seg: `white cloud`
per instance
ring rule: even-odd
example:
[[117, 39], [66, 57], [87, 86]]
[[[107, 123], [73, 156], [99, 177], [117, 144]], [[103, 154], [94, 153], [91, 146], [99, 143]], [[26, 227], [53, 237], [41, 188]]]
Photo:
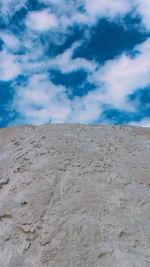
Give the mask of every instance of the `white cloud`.
[[80, 42], [75, 42], [71, 47], [71, 48], [65, 50], [65, 52], [56, 56], [55, 58], [49, 59], [49, 57], [45, 56], [41, 48], [41, 45], [38, 46], [38, 43], [32, 47], [32, 43], [29, 42], [26, 46], [28, 45], [28, 49], [29, 49], [28, 53], [20, 57], [20, 61], [21, 67], [24, 73], [37, 73], [46, 72], [52, 69], [56, 69], [61, 71], [63, 73], [68, 73], [82, 69], [88, 72], [92, 72], [97, 68], [97, 64], [93, 61], [87, 60], [83, 58], [77, 58], [73, 59], [72, 56], [75, 49], [79, 46], [80, 46]]
[[149, 118], [145, 118], [138, 122], [135, 121], [129, 122], [129, 125], [133, 126], [146, 127], [150, 127], [150, 116]]
[[13, 50], [17, 50], [20, 44], [20, 43], [17, 37], [11, 33], [2, 31], [0, 33], [0, 37], [3, 41], [4, 42], [7, 49]]
[[27, 86], [20, 88], [18, 88], [13, 104], [14, 109], [18, 111], [25, 122], [39, 125], [40, 124], [48, 122], [50, 119], [53, 122], [57, 123], [66, 121], [68, 115], [70, 111], [70, 102], [67, 98], [65, 94], [65, 88], [62, 86], [56, 86], [49, 81], [47, 74], [38, 74], [31, 77]]
[[[150, 0], [91, 0], [80, 0], [76, 1], [56, 0], [38, 0], [46, 5], [55, 6], [55, 15], [58, 16], [61, 27], [65, 30], [69, 25], [77, 24], [94, 25], [98, 20], [102, 18], [106, 18], [109, 20], [114, 20], [119, 18], [123, 18], [127, 13], [134, 11], [134, 15], [140, 15], [145, 26], [147, 30], [150, 30], [150, 18], [149, 14], [150, 6]], [[33, 21], [33, 28], [37, 23], [36, 31], [40, 26], [37, 21], [40, 16], [37, 11], [37, 17], [32, 17], [29, 23], [31, 27]], [[43, 21], [43, 29], [41, 25], [41, 31], [42, 30], [47, 30], [46, 23], [47, 22]], [[80, 12], [79, 9], [82, 5], [84, 12]], [[57, 23], [54, 17], [54, 24]], [[7, 1], [12, 3], [12, 0], [7, 0]], [[51, 14], [46, 14], [47, 18]], [[41, 22], [42, 20], [42, 12], [41, 15]], [[53, 17], [51, 20], [53, 21]], [[7, 6], [8, 9], [8, 3]]]
[[97, 82], [97, 84], [102, 84], [99, 89], [99, 94], [103, 96], [103, 102], [111, 105], [116, 108], [128, 110], [133, 110], [134, 112], [134, 107], [130, 106], [130, 104], [126, 98], [128, 95], [133, 93], [137, 89], [146, 87], [146, 86], [150, 85], [150, 59], [149, 61], [150, 55], [150, 38], [142, 44], [135, 47], [135, 50], [138, 50], [139, 54], [137, 54], [135, 58], [131, 58], [125, 54], [123, 54], [118, 58], [113, 60], [107, 61], [103, 67], [100, 67], [98, 71], [91, 76], [91, 80]]
[[34, 11], [29, 13], [26, 20], [26, 25], [30, 28], [37, 31], [47, 31], [54, 28], [58, 26], [58, 22], [56, 16], [54, 14], [50, 13], [50, 11], [49, 9], [45, 9], [41, 11]]
[[75, 42], [72, 46], [72, 47], [68, 49], [63, 53], [57, 56], [53, 59], [47, 62], [47, 66], [48, 66], [51, 68], [59, 69], [62, 73], [65, 73], [80, 70], [78, 69], [83, 69], [86, 71], [90, 71], [88, 72], [94, 71], [94, 70], [97, 66], [97, 65], [94, 61], [90, 61], [83, 58], [77, 58], [73, 59], [72, 56], [75, 49], [81, 45], [81, 43], [77, 42]]
[[54, 4], [55, 5], [62, 4], [66, 1], [58, 0], [40, 0], [38, 1], [46, 4]]
[[0, 52], [0, 80], [6, 81], [16, 78], [21, 72], [20, 66], [19, 65], [16, 61], [16, 57], [12, 54], [10, 54], [5, 50], [4, 50]]
[[123, 16], [128, 12], [130, 11], [131, 7], [131, 1], [125, 0], [127, 1], [121, 0], [100, 0], [102, 1], [96, 0], [92, 0], [94, 1], [88, 0], [84, 0], [86, 12], [90, 20], [93, 19], [94, 23], [96, 21], [94, 20], [104, 17], [106, 17], [110, 19], [114, 19], [117, 16]]
[[[55, 6], [57, 14], [61, 23], [61, 30], [71, 25], [76, 24], [83, 24], [91, 26], [95, 24], [98, 20], [102, 18], [106, 18], [109, 20], [114, 20], [119, 18], [123, 18], [126, 14], [133, 11], [134, 15], [140, 15], [144, 24], [149, 31], [150, 29], [150, 18], [149, 14], [150, 6], [150, 0], [91, 0], [80, 0], [76, 1], [56, 0], [38, 0], [47, 5], [51, 5]], [[84, 12], [80, 12], [79, 9], [82, 5]]]
[[38, 125], [51, 121], [53, 123], [66, 123], [70, 122], [87, 123], [91, 122], [94, 119], [98, 118], [102, 110], [99, 104], [99, 99], [93, 94], [89, 93], [88, 95], [81, 98], [77, 97], [72, 100], [69, 100], [67, 95], [65, 92], [65, 86], [57, 86], [52, 83], [49, 79], [47, 74], [38, 74], [31, 77], [27, 85], [18, 88], [14, 98], [13, 104], [13, 108], [20, 114], [20, 118], [18, 121], [14, 121], [14, 124], [20, 124], [21, 122]]
[[83, 123], [90, 123], [98, 119], [103, 110], [101, 106], [101, 104], [100, 97], [97, 97], [97, 92], [95, 91], [91, 92], [90, 92], [86, 95], [80, 98], [81, 97], [76, 97], [72, 102], [72, 108], [73, 110], [68, 118], [68, 122]]
[[141, 15], [143, 23], [147, 30], [150, 31], [150, 1], [148, 0], [136, 0], [135, 2], [137, 6], [137, 10], [136, 8], [137, 13]]
[[10, 19], [15, 13], [15, 12], [19, 11], [22, 7], [26, 7], [26, 4], [27, 0], [0, 0], [0, 13], [2, 17], [3, 20], [7, 23], [8, 23]]
[[[27, 26], [37, 31], [45, 31], [53, 29], [59, 25], [59, 27], [61, 30], [74, 24], [83, 24], [90, 25], [94, 24], [101, 18], [107, 17], [110, 20], [114, 20], [118, 18], [123, 17], [134, 9], [134, 13], [142, 16], [143, 22], [146, 28], [150, 30], [150, 18], [149, 14], [150, 6], [150, 1], [148, 0], [92, 0], [94, 1], [88, 0], [69, 1], [63, 0], [39, 0], [39, 2], [43, 3], [50, 7], [54, 6], [55, 14], [51, 12], [48, 8], [38, 11], [34, 11], [29, 13], [26, 22]], [[16, 11], [18, 11], [23, 7], [27, 8], [27, 0], [4, 0], [6, 1], [0, 0], [1, 10], [1, 15], [5, 21], [10, 19]], [[80, 12], [78, 8], [82, 6], [85, 12]]]
[[[64, 31], [68, 26], [70, 26], [74, 24], [81, 24], [88, 25], [92, 26], [94, 24], [101, 18], [107, 17], [109, 20], [113, 20], [117, 17], [122, 17], [129, 12], [132, 8], [132, 0], [125, 0], [127, 1], [121, 0], [92, 0], [94, 1], [88, 0], [69, 1], [63, 0], [40, 0], [40, 2], [42, 2], [46, 4], [54, 5], [55, 6], [57, 15], [58, 15], [61, 26], [61, 31], [64, 27]], [[80, 12], [79, 9], [82, 5], [82, 10], [84, 10], [84, 12]]]

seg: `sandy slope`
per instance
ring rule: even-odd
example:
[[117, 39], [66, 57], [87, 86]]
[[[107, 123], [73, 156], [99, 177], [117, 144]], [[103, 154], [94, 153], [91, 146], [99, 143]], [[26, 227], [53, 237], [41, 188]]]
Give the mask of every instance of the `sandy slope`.
[[150, 267], [150, 129], [122, 126], [98, 126], [76, 125], [45, 125], [37, 127], [28, 126], [0, 129], [0, 267], [86, 267], [106, 266], [117, 267]]

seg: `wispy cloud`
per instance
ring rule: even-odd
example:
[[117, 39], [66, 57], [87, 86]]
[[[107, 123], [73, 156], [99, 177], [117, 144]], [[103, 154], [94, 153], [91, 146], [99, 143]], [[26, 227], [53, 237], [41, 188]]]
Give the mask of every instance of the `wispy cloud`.
[[139, 121], [140, 122], [134, 121], [129, 122], [129, 125], [143, 127], [150, 127], [150, 116], [149, 118], [145, 118]]
[[10, 54], [5, 50], [4, 50], [0, 52], [0, 80], [7, 81], [11, 80], [17, 77], [21, 72], [20, 66], [16, 61], [16, 57], [12, 55], [14, 54]]
[[27, 0], [14, 0], [16, 1], [12, 0], [4, 0], [6, 1], [0, 0], [0, 13], [2, 18], [5, 23], [9, 23], [10, 20], [15, 13], [19, 11], [22, 7], [26, 7]]
[[123, 16], [128, 12], [131, 10], [131, 1], [115, 0], [100, 0], [102, 1], [96, 0], [92, 1], [88, 0], [85, 0], [84, 2], [86, 13], [86, 14], [89, 18], [95, 22], [95, 20], [97, 20], [102, 17], [106, 17], [109, 19], [113, 19], [117, 17]]
[[73, 59], [72, 56], [74, 51], [77, 47], [81, 45], [81, 43], [77, 42], [75, 42], [72, 47], [68, 49], [63, 53], [57, 56], [53, 59], [49, 60], [47, 66], [51, 68], [58, 69], [63, 73], [65, 73], [80, 70], [78, 69], [83, 69], [90, 72], [90, 71], [94, 71], [94, 70], [97, 66], [97, 65], [94, 61], [90, 61], [83, 58], [77, 58]]
[[110, 20], [116, 19], [116, 17], [122, 17], [128, 12], [132, 10], [132, 5], [131, 1], [127, 0], [126, 1], [122, 0], [100, 0], [102, 1], [96, 0], [91, 1], [89, 0], [70, 1], [62, 0], [64, 1], [58, 0], [57, 1], [51, 0], [40, 0], [42, 3], [54, 5], [57, 9], [56, 13], [57, 13], [61, 22], [61, 23], [64, 27], [79, 23], [87, 25], [91, 25], [90, 26], [94, 24], [101, 18], [107, 17]]

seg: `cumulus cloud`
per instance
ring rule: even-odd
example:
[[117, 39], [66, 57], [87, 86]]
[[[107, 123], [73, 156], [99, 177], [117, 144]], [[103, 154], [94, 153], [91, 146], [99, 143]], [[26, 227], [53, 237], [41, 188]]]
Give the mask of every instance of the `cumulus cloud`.
[[65, 88], [62, 86], [56, 86], [49, 81], [48, 74], [34, 74], [29, 80], [27, 85], [20, 88], [16, 92], [13, 104], [13, 108], [19, 112], [20, 116], [20, 123], [22, 119], [25, 122], [40, 125], [38, 124], [45, 123], [51, 121], [57, 123], [66, 121], [67, 116], [70, 111], [70, 102], [67, 98], [65, 94]]
[[64, 86], [57, 86], [52, 83], [49, 79], [47, 74], [36, 74], [31, 77], [26, 85], [21, 87], [18, 91], [17, 89], [13, 103], [13, 107], [21, 116], [11, 124], [19, 124], [23, 122], [38, 125], [51, 121], [53, 123], [66, 123], [70, 122], [87, 123], [91, 122], [92, 119], [98, 117], [101, 111], [98, 99], [92, 94], [81, 98], [77, 97], [73, 100], [69, 100]]
[[136, 0], [135, 3], [137, 7], [136, 10], [137, 14], [139, 14], [141, 16], [142, 20], [143, 23], [147, 30], [150, 31], [150, 1], [148, 0]]
[[18, 48], [20, 44], [20, 43], [17, 37], [10, 32], [6, 32], [2, 31], [0, 33], [0, 37], [4, 43], [7, 49], [13, 50], [13, 51], [18, 49]]
[[150, 54], [150, 38], [142, 44], [135, 47], [135, 50], [138, 52], [135, 58], [129, 56], [124, 53], [118, 58], [113, 60], [107, 61], [104, 66], [99, 68], [99, 70], [93, 73], [91, 80], [97, 82], [97, 84], [102, 84], [99, 89], [100, 95], [103, 88], [103, 99], [104, 103], [109, 104], [116, 108], [123, 110], [133, 110], [134, 112], [134, 107], [130, 105], [126, 97], [134, 92], [135, 90], [143, 88], [150, 85], [150, 60], [149, 62]]
[[90, 92], [86, 95], [82, 97], [81, 98], [77, 97], [72, 101], [72, 112], [71, 112], [69, 117], [68, 118], [68, 122], [83, 123], [91, 123], [97, 120], [99, 120], [98, 119], [103, 111], [101, 99], [101, 96], [98, 96], [97, 91], [92, 91], [94, 92]]
[[12, 54], [9, 53], [5, 50], [4, 50], [0, 52], [0, 80], [7, 81], [11, 80], [17, 77], [21, 72], [20, 66], [19, 65], [16, 61], [16, 57]]
[[32, 29], [38, 31], [47, 31], [54, 28], [58, 26], [58, 22], [56, 17], [55, 15], [51, 13], [49, 9], [43, 9], [45, 10], [38, 11], [34, 11], [29, 13], [26, 20], [26, 25]]

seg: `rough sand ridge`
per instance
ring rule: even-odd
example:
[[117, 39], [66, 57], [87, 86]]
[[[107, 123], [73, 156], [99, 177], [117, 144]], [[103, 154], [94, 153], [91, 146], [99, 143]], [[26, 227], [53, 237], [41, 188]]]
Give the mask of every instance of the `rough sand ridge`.
[[52, 125], [12, 127], [0, 130], [0, 267], [110, 267], [150, 267], [150, 130], [137, 127], [119, 126], [97, 126], [72, 124], [56, 125]]

